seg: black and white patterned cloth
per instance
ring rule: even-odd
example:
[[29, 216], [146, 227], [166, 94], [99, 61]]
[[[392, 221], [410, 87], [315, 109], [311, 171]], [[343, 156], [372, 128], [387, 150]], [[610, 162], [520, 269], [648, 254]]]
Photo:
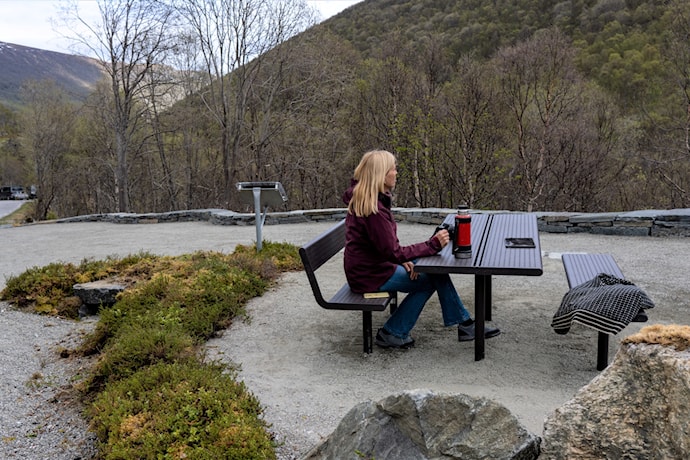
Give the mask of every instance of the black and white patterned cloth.
[[600, 273], [596, 277], [569, 290], [563, 298], [560, 306], [555, 314], [551, 325], [558, 334], [566, 334], [574, 321], [608, 334], [616, 334], [626, 327], [642, 310], [653, 308], [654, 304], [645, 292], [629, 281], [608, 274]]

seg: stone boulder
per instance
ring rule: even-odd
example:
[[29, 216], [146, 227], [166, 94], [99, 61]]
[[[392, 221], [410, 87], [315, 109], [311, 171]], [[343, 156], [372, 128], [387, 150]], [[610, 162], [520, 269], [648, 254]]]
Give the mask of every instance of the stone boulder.
[[620, 458], [677, 459], [688, 458], [690, 448], [690, 326], [668, 326], [654, 325], [643, 328], [639, 333], [625, 338], [611, 365], [575, 395], [572, 399], [546, 418], [540, 459], [587, 459]]
[[444, 459], [534, 459], [538, 457], [540, 438], [528, 432], [505, 407], [491, 400], [459, 394], [454, 395], [438, 393], [428, 390], [412, 390], [389, 396], [377, 402], [368, 401], [358, 404], [349, 411], [334, 432], [323, 442], [305, 455], [302, 460], [351, 459], [401, 460]]
[[74, 294], [81, 300], [82, 304], [79, 311], [81, 317], [91, 314], [95, 314], [101, 306], [111, 306], [116, 302], [118, 294], [125, 290], [125, 286], [105, 280], [77, 284], [73, 285]]

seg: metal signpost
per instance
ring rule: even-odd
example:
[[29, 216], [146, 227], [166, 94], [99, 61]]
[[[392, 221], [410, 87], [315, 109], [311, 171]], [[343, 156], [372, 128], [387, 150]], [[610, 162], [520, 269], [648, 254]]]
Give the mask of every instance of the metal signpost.
[[[287, 201], [287, 196], [285, 190], [280, 182], [238, 182], [237, 186], [242, 202], [249, 205], [254, 204], [255, 214], [257, 247], [257, 251], [262, 250], [262, 228], [266, 217], [266, 213], [269, 206], [276, 208], [283, 204]], [[261, 212], [263, 207], [263, 217]]]

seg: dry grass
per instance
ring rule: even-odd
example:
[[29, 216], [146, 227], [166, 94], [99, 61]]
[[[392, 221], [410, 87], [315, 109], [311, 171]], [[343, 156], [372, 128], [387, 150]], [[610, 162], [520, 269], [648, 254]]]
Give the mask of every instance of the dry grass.
[[28, 222], [32, 222], [32, 218], [34, 210], [34, 202], [26, 202], [18, 209], [14, 212], [6, 216], [0, 218], [0, 225], [20, 225], [24, 224]]
[[661, 325], [657, 324], [644, 327], [637, 333], [623, 339], [622, 343], [638, 343], [657, 344], [674, 348], [679, 351], [687, 350], [690, 346], [690, 326], [684, 325]]

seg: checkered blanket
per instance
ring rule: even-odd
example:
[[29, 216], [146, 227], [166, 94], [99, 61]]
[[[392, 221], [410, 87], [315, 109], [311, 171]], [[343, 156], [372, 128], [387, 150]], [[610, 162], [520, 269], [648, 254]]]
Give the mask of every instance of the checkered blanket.
[[566, 334], [574, 321], [608, 334], [616, 334], [628, 325], [637, 315], [642, 310], [653, 308], [654, 304], [646, 293], [629, 281], [607, 274], [601, 273], [591, 280], [575, 287], [568, 291], [563, 298], [560, 306], [553, 318], [551, 326], [558, 334]]

